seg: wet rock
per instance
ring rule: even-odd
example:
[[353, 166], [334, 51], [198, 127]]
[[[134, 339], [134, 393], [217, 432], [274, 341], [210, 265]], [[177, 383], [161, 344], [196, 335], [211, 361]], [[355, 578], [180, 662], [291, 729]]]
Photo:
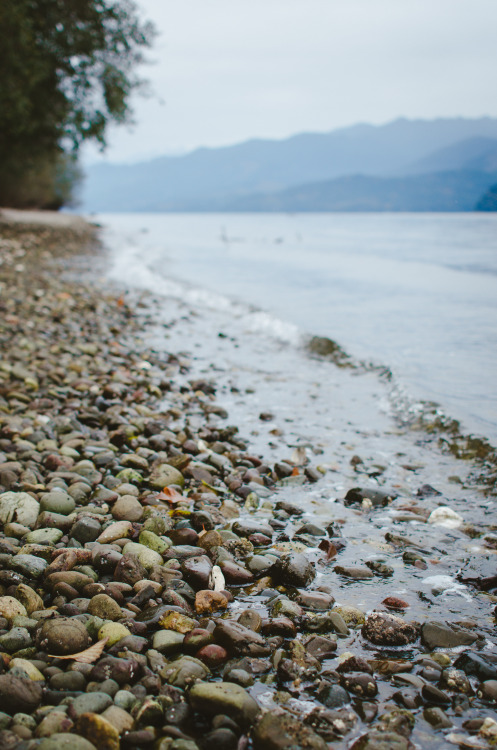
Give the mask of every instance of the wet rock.
[[71, 537], [84, 545], [88, 542], [95, 541], [100, 534], [101, 526], [100, 522], [96, 519], [91, 517], [85, 517], [77, 520], [71, 529], [70, 534]]
[[334, 657], [337, 647], [336, 641], [320, 636], [312, 636], [305, 644], [307, 652], [312, 656], [320, 661]]
[[338, 575], [355, 580], [365, 580], [373, 578], [373, 572], [369, 568], [365, 567], [347, 567], [336, 565], [334, 568], [334, 570]]
[[324, 705], [329, 708], [338, 708], [347, 704], [350, 702], [350, 697], [348, 692], [343, 687], [338, 684], [333, 683], [323, 680], [319, 684], [316, 693], [316, 698]]
[[340, 709], [332, 710], [321, 707], [316, 707], [305, 717], [305, 723], [309, 726], [327, 742], [331, 742], [342, 738], [354, 729], [358, 721], [358, 717], [354, 712], [344, 708]]
[[288, 713], [267, 712], [255, 725], [252, 732], [255, 750], [299, 750], [304, 747], [308, 750], [327, 750], [327, 743], [308, 726], [303, 725], [297, 718]]
[[477, 636], [469, 631], [454, 627], [444, 623], [434, 621], [430, 621], [423, 624], [421, 631], [422, 642], [430, 649], [441, 648], [450, 648], [470, 645], [477, 640]]
[[181, 472], [169, 465], [164, 463], [156, 466], [151, 473], [149, 480], [149, 485], [154, 489], [161, 490], [165, 487], [172, 485], [184, 486], [184, 478]]
[[89, 741], [100, 750], [120, 750], [120, 743], [119, 732], [109, 721], [95, 713], [84, 713], [78, 719], [75, 725], [75, 732]]
[[415, 642], [418, 637], [418, 631], [416, 627], [393, 615], [386, 613], [371, 613], [362, 628], [362, 635], [368, 640], [376, 645], [387, 646], [400, 646]]
[[122, 616], [121, 608], [114, 599], [105, 594], [98, 594], [92, 598], [88, 606], [88, 612], [93, 615], [106, 620], [118, 621]]
[[84, 650], [89, 647], [90, 643], [89, 635], [83, 623], [73, 618], [55, 618], [57, 619], [47, 621], [43, 624], [37, 634], [36, 640], [39, 648], [51, 654], [60, 655], [65, 655], [79, 652]]
[[13, 715], [19, 712], [31, 714], [38, 707], [41, 702], [43, 693], [43, 689], [40, 682], [14, 676], [9, 674], [7, 675], [0, 675], [0, 704], [3, 710]]
[[146, 569], [137, 558], [135, 555], [128, 554], [124, 554], [117, 564], [114, 573], [114, 580], [126, 583], [132, 586], [138, 582], [147, 578], [147, 573]]
[[65, 732], [56, 733], [49, 737], [44, 738], [40, 743], [37, 750], [97, 750], [96, 746], [86, 739], [77, 735]]
[[254, 582], [254, 574], [244, 567], [230, 560], [219, 560], [219, 566], [228, 585], [237, 586], [241, 586]]
[[115, 622], [107, 622], [98, 630], [98, 639], [101, 640], [107, 639], [107, 648], [111, 648], [114, 644], [118, 643], [127, 637], [131, 635], [131, 633], [129, 629], [121, 623]]
[[46, 511], [48, 512], [52, 512], [64, 515], [68, 515], [73, 512], [76, 506], [75, 500], [66, 492], [60, 490], [58, 491], [53, 491], [46, 494], [40, 499], [39, 508], [40, 512]]
[[209, 585], [212, 568], [212, 563], [209, 557], [202, 555], [201, 556], [188, 558], [181, 563], [181, 570], [185, 579], [195, 590], [204, 589], [209, 589], [211, 585]]
[[69, 709], [69, 714], [72, 719], [76, 719], [83, 714], [89, 712], [96, 713], [100, 713], [110, 706], [112, 703], [112, 698], [108, 695], [102, 692], [93, 692], [89, 693], [86, 693], [75, 698]]
[[128, 683], [132, 683], [140, 674], [139, 663], [132, 658], [123, 658], [110, 656], [106, 656], [98, 661], [90, 672], [89, 676], [90, 680], [97, 682], [102, 682], [107, 679], [112, 679], [121, 686]]
[[16, 616], [27, 616], [27, 611], [23, 604], [15, 598], [10, 596], [2, 596], [0, 599], [0, 617], [2, 617], [9, 622], [13, 621]]
[[270, 654], [270, 649], [263, 637], [246, 627], [237, 622], [230, 620], [222, 620], [217, 623], [214, 632], [214, 637], [215, 641], [227, 649], [230, 654], [234, 656], [241, 655], [262, 656]]
[[497, 661], [491, 660], [490, 655], [484, 655], [470, 651], [466, 651], [457, 658], [453, 666], [457, 669], [461, 669], [467, 676], [475, 676], [480, 680], [497, 680]]
[[444, 729], [452, 727], [453, 723], [441, 708], [437, 706], [432, 706], [425, 709], [423, 713], [423, 716], [426, 721], [436, 729]]
[[226, 597], [222, 592], [206, 590], [202, 591], [198, 591], [195, 598], [195, 611], [199, 614], [211, 614], [214, 612], [228, 608], [228, 601]]
[[112, 508], [112, 516], [118, 521], [137, 522], [143, 517], [143, 508], [137, 499], [133, 496], [129, 495], [125, 495], [120, 497], [114, 504]]
[[284, 555], [277, 561], [271, 569], [270, 573], [274, 580], [286, 585], [292, 585], [298, 587], [304, 587], [314, 579], [316, 572], [312, 563], [302, 553], [293, 552]]
[[409, 739], [393, 732], [386, 732], [373, 730], [355, 741], [350, 750], [413, 750], [413, 746]]
[[250, 726], [260, 711], [258, 703], [249, 695], [245, 689], [234, 683], [223, 682], [219, 683], [198, 682], [191, 689], [189, 693], [189, 700], [194, 710], [209, 716], [214, 716], [220, 714], [226, 714], [242, 727]]
[[161, 653], [168, 655], [176, 653], [180, 650], [185, 638], [184, 634], [169, 630], [160, 630], [155, 633], [153, 637], [153, 648]]
[[210, 671], [208, 667], [201, 661], [190, 656], [181, 656], [181, 657], [165, 667], [161, 672], [161, 676], [171, 685], [184, 689], [199, 680], [205, 679], [209, 675]]
[[34, 555], [28, 554], [18, 554], [12, 561], [12, 569], [16, 570], [24, 575], [28, 578], [34, 578], [36, 579], [42, 576], [48, 566], [47, 562], [43, 559]]
[[478, 695], [483, 701], [491, 703], [497, 703], [497, 680], [493, 679], [481, 682], [478, 688]]
[[344, 504], [348, 505], [369, 503], [369, 507], [384, 507], [393, 501], [397, 496], [396, 492], [391, 492], [380, 490], [364, 488], [352, 488], [346, 494]]

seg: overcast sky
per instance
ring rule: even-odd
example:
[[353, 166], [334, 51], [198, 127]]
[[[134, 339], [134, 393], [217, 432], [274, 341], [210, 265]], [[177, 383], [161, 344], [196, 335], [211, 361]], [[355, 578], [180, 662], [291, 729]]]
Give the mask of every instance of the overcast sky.
[[184, 152], [200, 146], [217, 146], [235, 143], [254, 137], [281, 138], [303, 131], [325, 132], [359, 122], [384, 123], [401, 116], [416, 118], [497, 116], [497, 0], [137, 0], [142, 16], [153, 21], [160, 33], [148, 55], [152, 63], [141, 70], [150, 82], [153, 93], [150, 99], [134, 98], [135, 127], [114, 129], [109, 132], [109, 147], [103, 157], [90, 148], [86, 159], [129, 162], [160, 155]]

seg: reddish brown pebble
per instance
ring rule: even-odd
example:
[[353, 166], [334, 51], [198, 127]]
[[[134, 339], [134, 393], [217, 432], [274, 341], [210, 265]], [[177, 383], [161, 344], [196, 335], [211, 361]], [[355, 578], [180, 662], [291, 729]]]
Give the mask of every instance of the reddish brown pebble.
[[382, 602], [383, 605], [391, 609], [404, 609], [410, 606], [409, 604], [403, 600], [399, 598], [390, 596], [390, 597], [385, 598]]

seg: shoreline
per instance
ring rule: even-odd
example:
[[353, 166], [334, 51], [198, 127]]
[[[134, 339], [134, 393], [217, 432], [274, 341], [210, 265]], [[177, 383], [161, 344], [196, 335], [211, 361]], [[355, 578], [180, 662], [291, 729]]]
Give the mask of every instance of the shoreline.
[[[373, 381], [354, 379], [354, 399], [369, 395], [371, 413], [341, 403], [351, 374], [335, 372], [329, 385], [336, 393], [329, 446], [293, 446], [281, 426], [309, 395], [298, 381], [291, 387], [276, 369], [265, 380], [263, 364], [274, 358], [257, 343], [259, 360], [237, 365], [233, 353], [244, 346], [239, 331], [211, 331], [209, 341], [194, 309], [173, 302], [168, 320], [159, 300], [146, 292], [123, 290], [96, 277], [103, 262], [93, 227], [4, 223], [0, 214], [2, 304], [0, 390], [0, 509], [4, 526], [0, 541], [3, 569], [0, 575], [0, 699], [9, 709], [0, 720], [0, 736], [6, 747], [32, 749], [52, 750], [69, 732], [73, 747], [153, 747], [158, 750], [190, 750], [253, 745], [257, 749], [299, 746], [376, 750], [381, 744], [407, 749], [424, 742], [441, 748], [477, 738], [482, 748], [496, 732], [497, 670], [489, 646], [495, 639], [491, 574], [494, 542], [487, 498], [469, 482], [470, 467], [418, 444], [385, 414], [378, 425]], [[64, 658], [99, 643], [104, 648], [86, 663]], [[458, 557], [463, 549], [471, 564], [457, 581]], [[322, 381], [332, 364], [316, 361], [316, 378]], [[458, 481], [435, 475], [437, 468], [447, 472], [460, 468]], [[432, 518], [439, 505], [446, 510], [442, 527]], [[466, 509], [468, 494], [474, 506], [471, 519]], [[284, 368], [294, 355], [282, 350]]]

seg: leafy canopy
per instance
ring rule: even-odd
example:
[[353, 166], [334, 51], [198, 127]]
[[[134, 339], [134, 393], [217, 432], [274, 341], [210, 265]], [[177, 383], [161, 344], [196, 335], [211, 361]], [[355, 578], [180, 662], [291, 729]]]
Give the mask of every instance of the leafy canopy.
[[106, 128], [110, 122], [123, 123], [130, 117], [129, 95], [141, 82], [134, 73], [137, 64], [142, 61], [142, 49], [150, 45], [154, 32], [153, 25], [139, 21], [136, 5], [130, 0], [0, 0], [0, 203], [8, 182], [22, 182], [24, 177], [43, 167], [42, 171], [53, 166], [54, 171], [69, 160], [63, 154], [76, 154], [83, 140], [95, 140], [104, 146]]

